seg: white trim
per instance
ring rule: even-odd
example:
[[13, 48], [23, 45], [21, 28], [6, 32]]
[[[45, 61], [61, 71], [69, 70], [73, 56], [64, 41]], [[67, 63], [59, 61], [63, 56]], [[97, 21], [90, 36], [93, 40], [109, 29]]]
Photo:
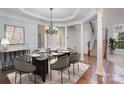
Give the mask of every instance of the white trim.
[[86, 22], [97, 14], [97, 13], [96, 9], [92, 9], [85, 17], [84, 19], [83, 17], [83, 22]]
[[86, 15], [85, 16], [85, 17], [79, 20], [66, 22], [65, 25], [68, 26], [69, 26], [82, 23], [86, 22], [90, 19], [97, 14], [97, 13], [96, 9], [91, 9], [89, 13]]
[[67, 26], [65, 26], [65, 49], [67, 49]]
[[[49, 25], [49, 22], [44, 20], [43, 20], [36, 15], [29, 13], [27, 14], [23, 8], [19, 8], [20, 12], [24, 13], [21, 15], [16, 15], [10, 12], [5, 12], [7, 11], [0, 10], [0, 15], [6, 16], [9, 17], [18, 19], [26, 21], [26, 20], [29, 21], [41, 24], [48, 25]], [[73, 21], [75, 20], [71, 19], [73, 20], [63, 21], [63, 18], [61, 22], [58, 21], [53, 23], [55, 24], [53, 25], [57, 26], [61, 26], [59, 27], [63, 26], [61, 27], [68, 26], [78, 24], [82, 23], [80, 22], [85, 22], [86, 21], [96, 14], [96, 10], [95, 9], [91, 9], [87, 15], [84, 16], [86, 17]], [[73, 17], [76, 17], [77, 15], [80, 11], [80, 9], [76, 9], [78, 10], [74, 13]], [[23, 16], [24, 15], [30, 16], [30, 18]]]
[[104, 76], [102, 75], [104, 75], [103, 72], [103, 63], [102, 65], [103, 61], [103, 56], [102, 49], [103, 51], [102, 44], [102, 40], [103, 42], [102, 37], [102, 11], [98, 11], [97, 14], [97, 71], [96, 71], [98, 75]]
[[45, 49], [47, 49], [47, 36], [45, 31]]
[[81, 24], [79, 23], [83, 22], [83, 20], [79, 20], [75, 21], [71, 21], [64, 24], [67, 26], [71, 26], [77, 24]]
[[84, 33], [83, 28], [83, 23], [80, 23], [81, 27], [81, 31], [80, 38], [81, 39], [80, 42], [81, 42], [80, 47], [81, 59], [79, 60], [84, 60], [84, 52], [83, 47], [84, 43], [83, 40], [84, 36], [83, 38], [83, 31]]
[[[33, 16], [37, 18], [41, 18], [41, 19], [49, 22], [50, 20], [50, 18], [43, 17], [42, 15], [39, 15], [26, 10], [24, 8], [20, 8], [20, 10], [24, 13], [28, 15]], [[78, 14], [80, 10], [78, 7], [75, 12], [74, 11], [73, 15], [63, 18], [59, 19], [54, 19], [53, 17], [53, 21], [57, 21], [55, 22], [61, 21], [62, 22], [71, 20], [75, 18]]]
[[25, 21], [31, 22], [39, 24], [41, 23], [44, 24], [44, 22], [42, 22], [36, 19], [25, 18], [21, 16], [18, 16], [7, 12], [3, 11], [0, 10], [0, 16], [3, 16], [16, 19], [20, 20]]

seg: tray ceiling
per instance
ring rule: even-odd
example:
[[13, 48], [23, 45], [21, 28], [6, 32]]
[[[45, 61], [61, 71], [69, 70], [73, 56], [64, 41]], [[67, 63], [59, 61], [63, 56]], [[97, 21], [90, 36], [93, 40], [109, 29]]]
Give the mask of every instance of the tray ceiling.
[[[53, 21], [58, 22], [68, 22], [70, 21], [83, 19], [91, 10], [91, 8], [53, 8]], [[50, 12], [49, 8], [1, 8], [0, 11], [3, 11], [14, 15], [17, 16], [25, 17], [30, 16], [32, 19], [32, 17], [38, 19], [43, 20], [48, 22], [49, 20], [50, 22]]]

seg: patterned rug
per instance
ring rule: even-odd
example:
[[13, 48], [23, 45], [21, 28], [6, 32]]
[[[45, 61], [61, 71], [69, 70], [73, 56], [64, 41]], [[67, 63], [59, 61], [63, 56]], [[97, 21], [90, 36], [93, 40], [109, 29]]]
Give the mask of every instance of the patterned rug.
[[[63, 83], [66, 84], [72, 84], [76, 83], [83, 74], [87, 71], [90, 66], [88, 64], [82, 63], [79, 62], [79, 70], [78, 72], [78, 67], [76, 63], [75, 66], [75, 75], [73, 75], [73, 65], [71, 65], [69, 69], [70, 71], [70, 79], [69, 81], [68, 71], [67, 69], [63, 71]], [[52, 73], [52, 80], [50, 80], [50, 75], [49, 73], [46, 77], [46, 82], [44, 82], [46, 83], [42, 82], [42, 80], [40, 76], [36, 76], [37, 85], [38, 84], [59, 84], [61, 83], [60, 79], [61, 81], [61, 76], [59, 71], [57, 71], [53, 70]], [[23, 74], [22, 77], [22, 84], [34, 84], [34, 76], [33, 74], [27, 75], [29, 74]], [[13, 72], [8, 74], [7, 73], [7, 77], [8, 77], [11, 84], [15, 84], [15, 72]], [[19, 74], [17, 74], [17, 79], [16, 84], [19, 84], [19, 80], [20, 80]]]

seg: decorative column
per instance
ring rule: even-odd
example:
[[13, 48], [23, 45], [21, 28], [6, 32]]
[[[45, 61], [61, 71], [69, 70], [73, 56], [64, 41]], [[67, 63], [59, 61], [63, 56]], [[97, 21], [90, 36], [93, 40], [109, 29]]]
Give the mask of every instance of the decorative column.
[[81, 38], [80, 43], [80, 48], [81, 56], [80, 60], [84, 60], [84, 56], [83, 45], [83, 23], [79, 24], [81, 25], [81, 28], [80, 31], [81, 29], [80, 40]]
[[45, 34], [44, 32], [45, 36], [45, 42], [44, 40], [45, 44], [45, 49], [47, 49], [47, 35], [45, 31], [44, 30]]
[[102, 40], [103, 42], [102, 37], [102, 14], [103, 10], [101, 9], [97, 9], [97, 72], [96, 73], [101, 76], [103, 76], [103, 70], [102, 63], [103, 59], [102, 52], [103, 51], [102, 44]]
[[65, 49], [67, 49], [67, 25], [65, 28]]

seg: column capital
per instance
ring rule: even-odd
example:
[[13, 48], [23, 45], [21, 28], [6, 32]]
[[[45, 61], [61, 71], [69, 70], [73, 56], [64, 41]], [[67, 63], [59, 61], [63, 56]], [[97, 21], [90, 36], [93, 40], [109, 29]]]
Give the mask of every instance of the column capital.
[[103, 8], [95, 8], [96, 12], [98, 13], [102, 13], [103, 12]]
[[81, 25], [82, 25], [85, 23], [83, 22], [78, 23]]
[[67, 28], [69, 26], [64, 26], [64, 28]]

